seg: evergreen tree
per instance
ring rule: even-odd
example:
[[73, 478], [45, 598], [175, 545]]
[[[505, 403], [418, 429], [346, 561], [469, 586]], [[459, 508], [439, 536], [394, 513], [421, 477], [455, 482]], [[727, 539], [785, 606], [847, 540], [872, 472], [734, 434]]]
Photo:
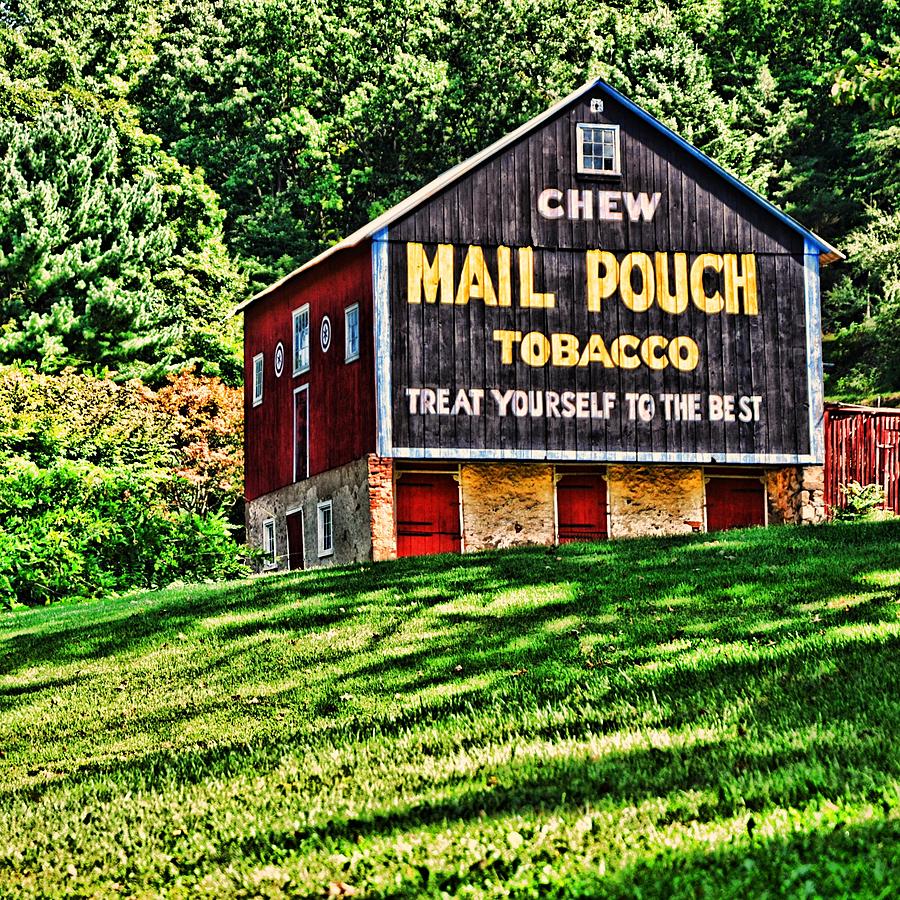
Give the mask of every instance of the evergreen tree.
[[48, 108], [31, 123], [0, 122], [0, 362], [18, 360], [35, 364], [44, 372], [56, 372], [67, 366], [108, 368], [124, 377], [167, 366], [175, 329], [159, 329], [149, 313], [161, 300], [151, 276], [170, 257], [175, 237], [163, 220], [160, 190], [151, 175], [131, 179], [121, 172], [119, 140], [115, 130], [99, 117], [67, 102], [58, 108]]

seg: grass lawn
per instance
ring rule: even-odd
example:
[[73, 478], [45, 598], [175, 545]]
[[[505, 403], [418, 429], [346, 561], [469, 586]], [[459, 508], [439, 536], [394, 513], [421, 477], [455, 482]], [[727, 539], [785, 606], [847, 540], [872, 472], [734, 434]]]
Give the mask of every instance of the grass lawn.
[[874, 524], [782, 529], [409, 560], [145, 594], [103, 602], [0, 614], [0, 897], [538, 896], [720, 897], [807, 896], [895, 897], [900, 884], [900, 521]]

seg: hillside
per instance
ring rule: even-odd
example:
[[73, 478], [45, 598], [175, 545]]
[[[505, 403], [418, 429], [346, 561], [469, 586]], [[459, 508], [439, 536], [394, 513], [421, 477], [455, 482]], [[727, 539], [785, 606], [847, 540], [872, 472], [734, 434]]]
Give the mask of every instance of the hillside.
[[900, 889], [900, 652], [900, 522], [581, 545], [405, 561], [136, 595], [103, 602], [16, 611], [0, 617], [0, 896], [372, 896], [700, 896], [823, 895], [888, 896]]

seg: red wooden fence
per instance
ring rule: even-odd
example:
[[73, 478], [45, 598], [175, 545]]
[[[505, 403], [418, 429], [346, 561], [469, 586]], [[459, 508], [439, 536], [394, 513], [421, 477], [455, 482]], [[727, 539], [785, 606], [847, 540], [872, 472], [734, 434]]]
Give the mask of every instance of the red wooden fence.
[[825, 408], [825, 503], [829, 516], [834, 509], [847, 505], [839, 486], [855, 481], [864, 485], [878, 482], [887, 492], [886, 508], [900, 513], [900, 409], [883, 409], [855, 406], [833, 405]]

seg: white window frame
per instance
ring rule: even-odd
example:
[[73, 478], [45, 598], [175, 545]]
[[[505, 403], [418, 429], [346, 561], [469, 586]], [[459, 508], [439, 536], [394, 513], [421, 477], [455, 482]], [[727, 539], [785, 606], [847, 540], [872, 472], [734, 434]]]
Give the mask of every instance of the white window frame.
[[[318, 558], [324, 558], [334, 555], [334, 526], [333, 503], [332, 499], [317, 504], [317, 540]], [[325, 547], [325, 539], [324, 518], [323, 513], [327, 510], [330, 527], [329, 541], [330, 547]]]
[[[601, 176], [621, 176], [621, 168], [620, 126], [611, 124], [589, 123], [576, 123], [576, 136], [577, 170], [578, 174]], [[584, 166], [584, 130], [589, 128], [605, 130], [613, 132], [614, 166], [613, 170], [589, 169]]]
[[254, 356], [252, 360], [252, 403], [253, 407], [261, 405], [263, 401], [264, 373], [264, 353], [259, 353]]
[[[359, 304], [355, 303], [345, 308], [344, 313], [345, 343], [345, 364], [359, 359], [360, 355], [360, 323]], [[350, 344], [350, 336], [349, 319], [352, 312], [355, 312], [356, 320], [356, 345], [355, 350], [352, 350]]]
[[[293, 375], [297, 376], [310, 370], [311, 344], [310, 338], [311, 326], [310, 304], [305, 304], [292, 312], [292, 357]], [[306, 323], [305, 327], [306, 341], [306, 360], [300, 359], [301, 348], [298, 344], [297, 321], [305, 314]]]
[[[267, 554], [272, 553], [263, 566], [264, 569], [271, 569], [277, 567], [277, 531], [274, 517], [269, 517], [262, 522], [262, 539], [263, 549]], [[269, 533], [271, 536], [271, 549], [267, 546]]]
[[297, 461], [296, 420], [298, 399], [300, 394], [305, 391], [307, 407], [306, 410], [306, 473], [304, 480], [310, 476], [309, 453], [310, 455], [309, 430], [309, 384], [304, 384], [294, 389], [293, 394], [292, 420], [293, 466], [293, 482], [298, 482]]

